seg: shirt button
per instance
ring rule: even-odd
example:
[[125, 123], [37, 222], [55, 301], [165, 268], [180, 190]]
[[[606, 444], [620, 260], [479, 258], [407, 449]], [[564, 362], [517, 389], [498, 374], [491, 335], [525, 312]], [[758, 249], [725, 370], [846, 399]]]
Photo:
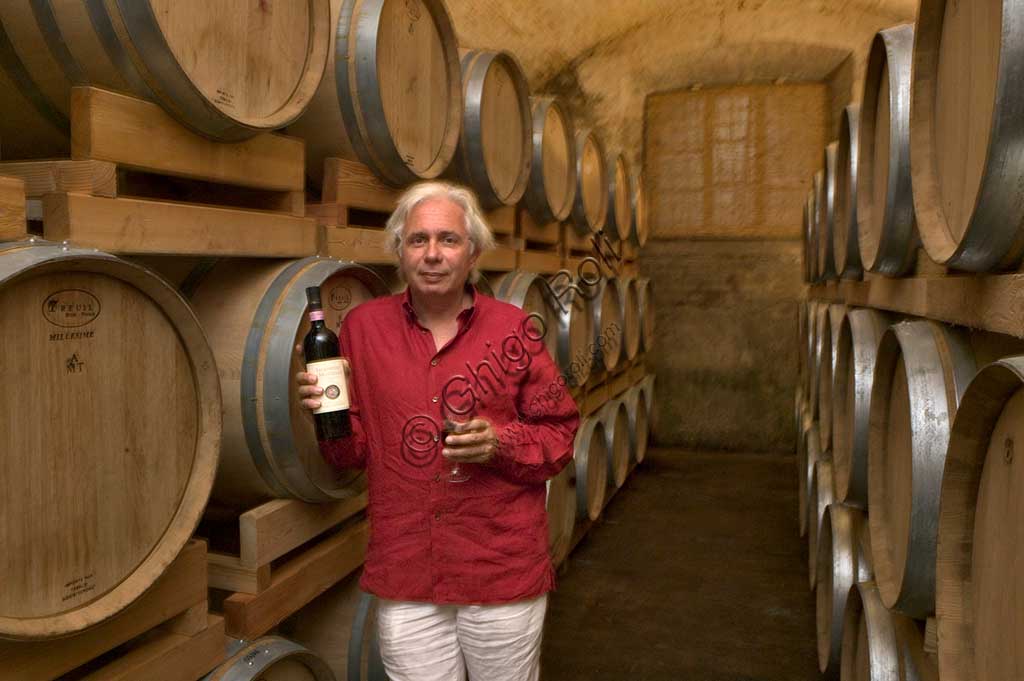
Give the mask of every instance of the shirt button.
[[436, 433], [433, 437], [433, 441], [438, 442], [439, 440], [439, 435], [436, 435]]
[[434, 479], [435, 482], [440, 482], [441, 478], [440, 474], [438, 473], [439, 474], [435, 474]]
[[435, 521], [439, 521], [441, 517], [441, 513], [439, 512], [435, 512], [434, 517]]
[[431, 400], [433, 403], [437, 403], [439, 401], [439, 397], [437, 396], [435, 396], [431, 398]]
[[431, 365], [433, 366], [437, 366], [438, 362], [438, 360], [436, 359], [432, 359], [431, 361]]

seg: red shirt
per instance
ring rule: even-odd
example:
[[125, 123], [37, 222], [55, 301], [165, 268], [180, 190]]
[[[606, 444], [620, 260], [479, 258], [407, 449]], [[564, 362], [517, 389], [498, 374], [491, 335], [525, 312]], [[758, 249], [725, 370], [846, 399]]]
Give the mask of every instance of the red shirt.
[[[350, 359], [352, 375], [350, 386], [352, 437], [320, 444], [325, 459], [336, 467], [367, 467], [371, 533], [360, 587], [389, 600], [427, 601], [440, 604], [501, 603], [536, 597], [554, 588], [554, 572], [549, 558], [545, 481], [558, 473], [573, 456], [573, 443], [579, 420], [579, 412], [537, 331], [520, 308], [480, 294], [471, 288], [473, 305], [459, 313], [457, 335], [438, 352], [431, 333], [419, 323], [406, 293], [368, 301], [349, 313], [338, 331], [343, 355]], [[498, 453], [486, 464], [460, 464], [470, 480], [458, 484], [447, 481], [453, 463], [442, 455], [442, 404], [460, 411], [475, 399], [474, 415], [488, 419], [500, 439]]]

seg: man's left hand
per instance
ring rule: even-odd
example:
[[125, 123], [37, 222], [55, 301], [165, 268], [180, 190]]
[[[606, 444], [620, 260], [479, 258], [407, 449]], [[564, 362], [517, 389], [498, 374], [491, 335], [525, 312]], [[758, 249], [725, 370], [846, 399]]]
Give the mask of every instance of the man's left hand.
[[465, 423], [455, 423], [452, 433], [445, 437], [442, 453], [445, 457], [454, 462], [465, 463], [485, 463], [491, 460], [497, 452], [499, 441], [497, 436], [491, 425], [486, 419], [475, 418]]

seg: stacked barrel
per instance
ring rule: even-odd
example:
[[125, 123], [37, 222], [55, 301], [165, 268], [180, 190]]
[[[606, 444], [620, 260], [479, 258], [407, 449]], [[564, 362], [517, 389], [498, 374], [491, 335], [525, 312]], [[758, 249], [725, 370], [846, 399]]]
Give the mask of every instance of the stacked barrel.
[[[325, 505], [358, 500], [367, 488], [361, 471], [338, 471], [323, 462], [309, 415], [298, 405], [293, 376], [303, 367], [293, 348], [306, 333], [305, 288], [321, 287], [327, 323], [332, 329], [361, 302], [390, 293], [386, 269], [319, 255], [315, 244], [303, 257], [258, 257], [227, 245], [215, 258], [196, 258], [199, 248], [110, 252], [27, 238], [0, 244], [0, 309], [4, 310], [0, 398], [9, 423], [0, 451], [7, 486], [0, 504], [0, 538], [8, 553], [0, 602], [0, 637], [30, 646], [101, 626], [129, 609], [165, 575], [211, 510], [238, 514], [278, 499]], [[297, 0], [284, 3], [171, 3], [148, 0], [122, 4], [16, 0], [0, 3], [0, 133], [4, 162], [70, 158], [83, 85], [117, 91], [138, 100], [185, 136], [225, 159], [275, 130], [300, 140], [311, 197], [324, 193], [329, 159], [369, 169], [378, 186], [395, 193], [419, 181], [444, 177], [471, 187], [485, 210], [525, 211], [543, 228], [570, 227], [580, 239], [603, 235], [611, 244], [642, 246], [648, 236], [642, 185], [621, 153], [554, 94], [532, 93], [517, 57], [503, 49], [461, 49], [443, 0]], [[516, 269], [482, 279], [479, 289], [541, 318], [547, 346], [566, 379], [564, 388], [582, 391], [595, 376], [637, 370], [654, 339], [653, 286], [634, 269], [617, 273], [580, 268], [555, 274]], [[630, 384], [584, 415], [571, 464], [547, 486], [551, 558], [558, 565], [645, 452], [654, 405], [654, 376], [630, 372]], [[284, 639], [263, 639], [235, 648], [210, 678], [342, 678], [316, 655]], [[139, 183], [162, 198], [162, 184], [217, 183], [216, 179], [167, 171]], [[195, 194], [231, 195], [232, 207], [247, 207], [251, 186], [200, 187]], [[95, 656], [125, 641], [127, 629], [112, 625], [110, 640], [89, 631]], [[218, 165], [189, 146], [180, 153], [204, 168]], [[301, 190], [287, 215], [306, 220]], [[149, 628], [183, 612], [164, 608]], [[111, 174], [145, 173], [151, 169], [128, 165]], [[295, 151], [300, 191], [303, 160]], [[203, 227], [216, 233], [219, 217]], [[248, 168], [256, 178], [269, 168]]]
[[[800, 527], [810, 543], [810, 584], [816, 589], [819, 668], [825, 679], [926, 679], [994, 681], [1020, 676], [1017, 550], [1022, 543], [1013, 516], [1024, 496], [1014, 450], [1024, 406], [1024, 341], [981, 328], [972, 329], [897, 313], [899, 305], [882, 294], [870, 298], [877, 308], [844, 305], [855, 282], [877, 283], [916, 275], [972, 277], [980, 285], [987, 275], [1018, 269], [1024, 250], [1024, 161], [1014, 149], [1022, 125], [1013, 78], [1024, 42], [1024, 9], [1005, 3], [921, 0], [916, 23], [882, 29], [871, 42], [861, 100], [844, 108], [837, 140], [827, 147], [803, 209], [804, 276], [811, 293], [799, 310], [800, 357], [795, 419]], [[967, 286], [959, 307], [984, 304]]]

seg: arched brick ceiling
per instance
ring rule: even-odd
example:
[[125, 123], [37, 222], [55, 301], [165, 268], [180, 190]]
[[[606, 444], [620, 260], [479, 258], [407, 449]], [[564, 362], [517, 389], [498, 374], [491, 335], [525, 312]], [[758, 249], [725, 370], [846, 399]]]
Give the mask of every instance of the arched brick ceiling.
[[913, 20], [918, 0], [582, 0], [446, 0], [463, 47], [500, 48], [513, 52], [524, 66], [533, 89], [565, 94], [576, 116], [601, 129], [609, 148], [623, 150], [637, 164], [642, 137], [644, 99], [648, 93], [692, 86], [780, 80], [823, 81], [851, 52], [854, 56], [854, 79], [859, 82], [871, 37], [881, 28]]

